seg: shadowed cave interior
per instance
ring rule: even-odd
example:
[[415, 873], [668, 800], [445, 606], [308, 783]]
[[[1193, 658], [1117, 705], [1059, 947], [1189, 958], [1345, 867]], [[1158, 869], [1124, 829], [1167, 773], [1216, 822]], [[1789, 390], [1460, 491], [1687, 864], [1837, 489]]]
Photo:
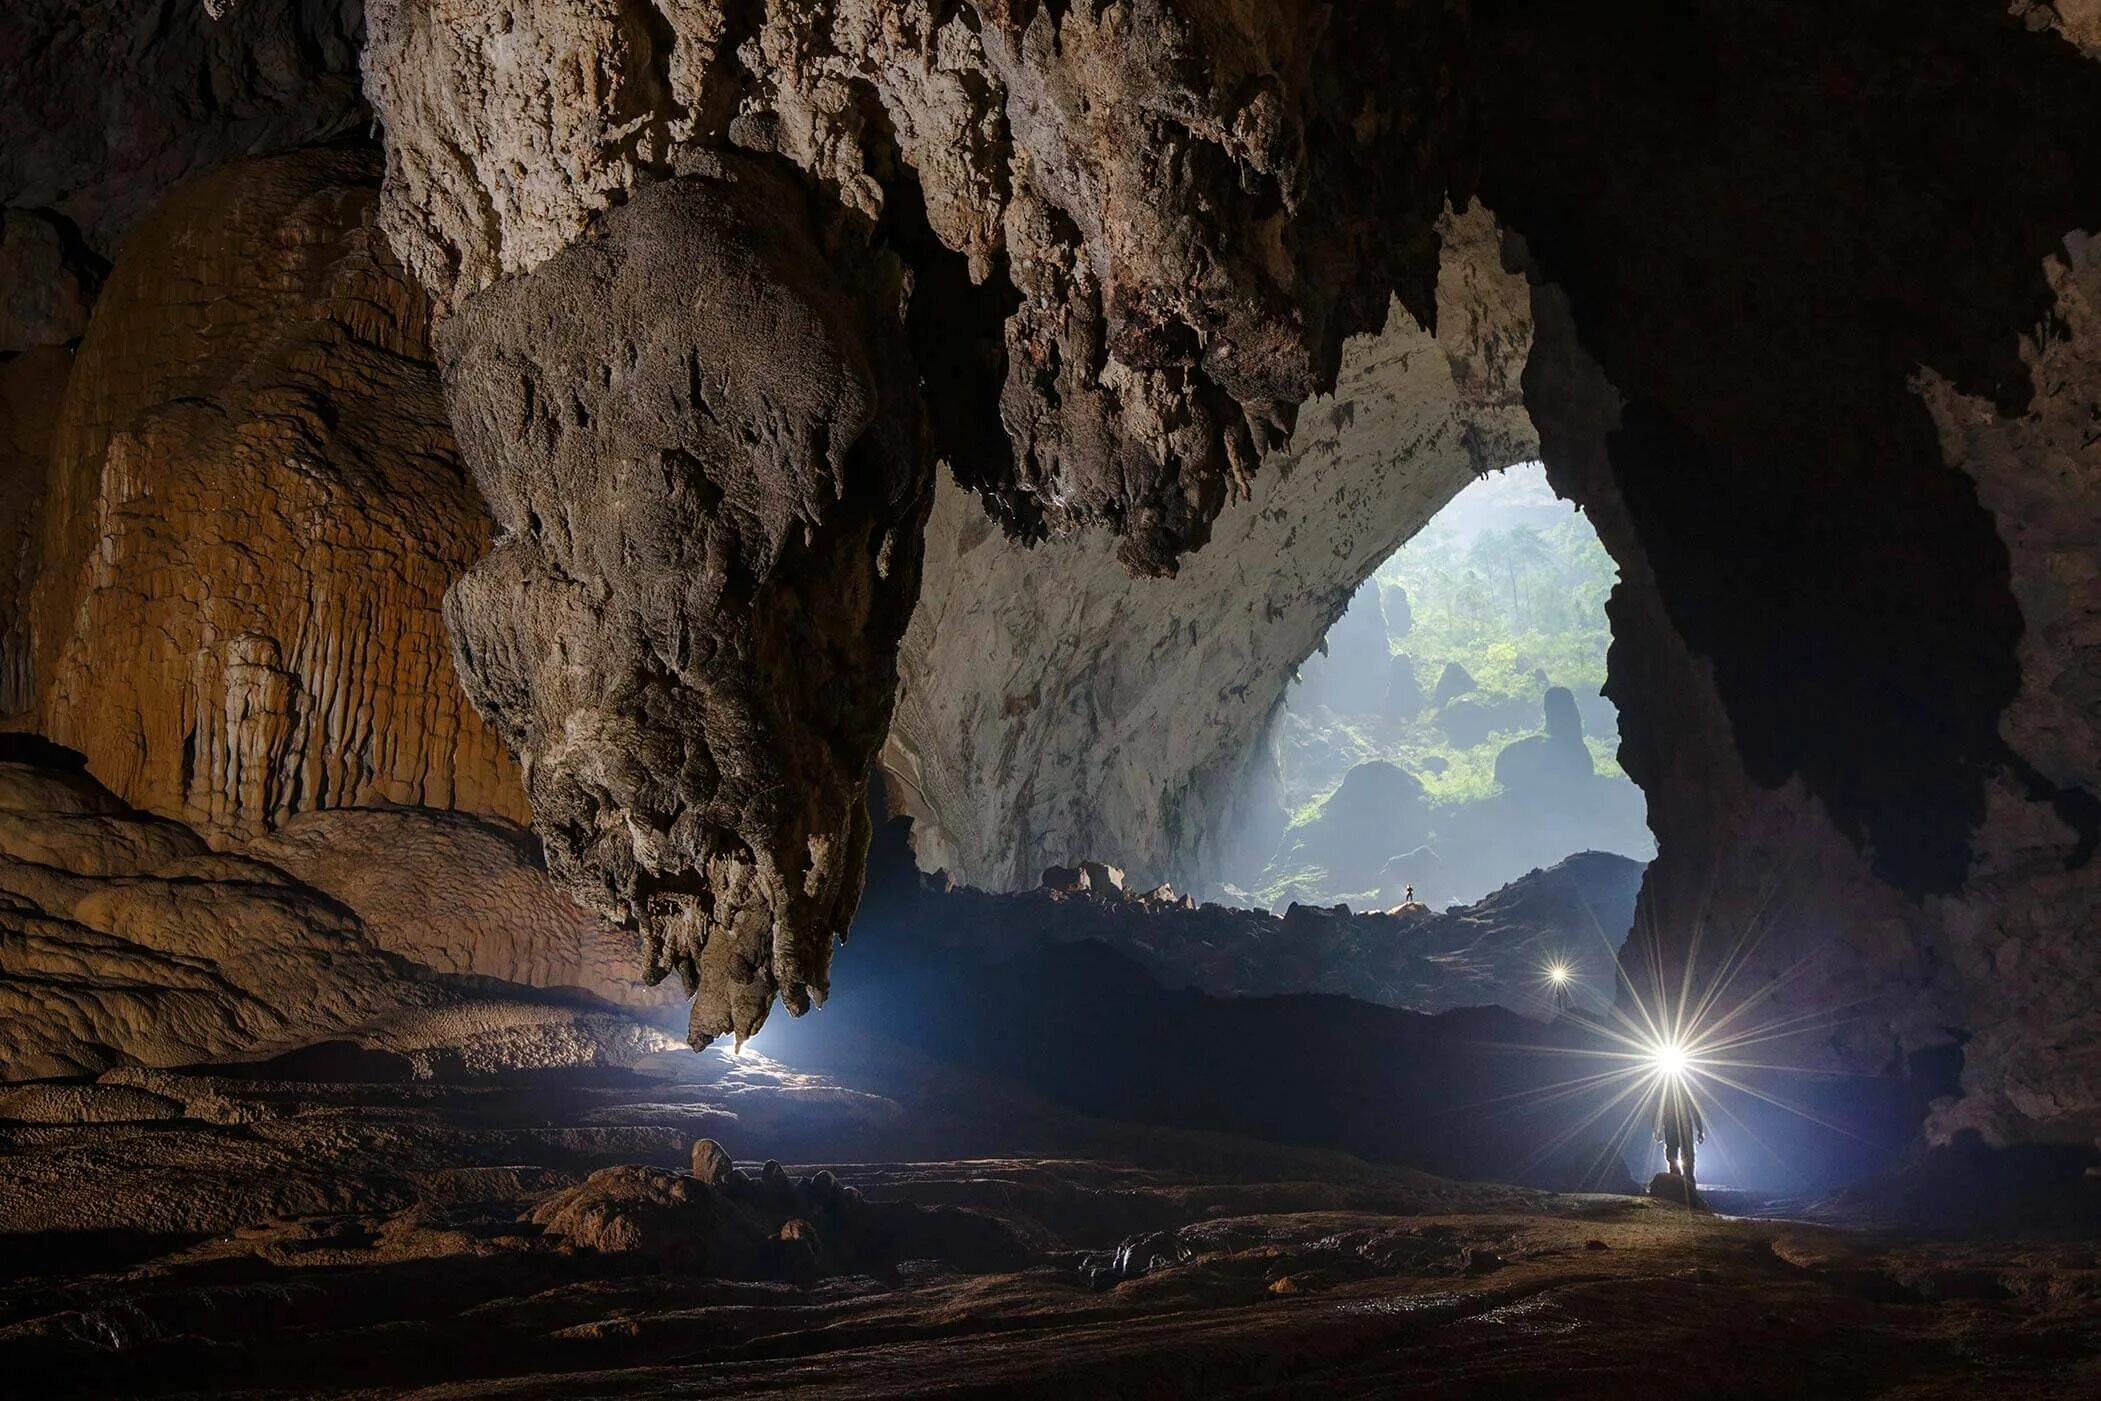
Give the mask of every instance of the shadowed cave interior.
[[2101, 1382], [2101, 291], [2101, 11], [2085, 0], [1662, 3], [778, 0], [29, 0], [0, 19], [0, 1374], [23, 1395], [1619, 1396], [1686, 1384], [1720, 1396], [2087, 1397]]

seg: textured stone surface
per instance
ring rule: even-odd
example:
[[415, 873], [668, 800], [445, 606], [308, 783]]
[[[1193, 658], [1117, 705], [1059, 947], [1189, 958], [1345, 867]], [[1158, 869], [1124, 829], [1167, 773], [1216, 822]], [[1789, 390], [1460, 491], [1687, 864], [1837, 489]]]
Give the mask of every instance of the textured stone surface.
[[378, 163], [367, 152], [328, 150], [242, 163], [201, 178], [169, 198], [130, 238], [74, 365], [51, 445], [52, 465], [29, 617], [38, 729], [88, 755], [93, 770], [130, 803], [230, 837], [255, 834], [299, 811], [382, 802], [526, 815], [515, 767], [458, 688], [438, 605], [453, 576], [486, 548], [487, 515], [455, 454], [426, 340], [426, 308], [370, 223]]
[[1095, 5], [794, 3], [747, 9], [700, 0], [657, 6], [480, 0], [377, 0], [368, 7], [367, 89], [384, 125], [391, 157], [386, 224], [410, 266], [438, 295], [452, 300], [546, 261], [640, 185], [703, 149], [735, 148], [776, 156], [804, 171], [826, 200], [877, 227], [915, 266], [928, 316], [914, 338], [928, 367], [941, 445], [969, 484], [988, 489], [1009, 526], [1029, 534], [1106, 523], [1125, 539], [1123, 559], [1142, 572], [1169, 572], [1289, 427], [1297, 405], [1333, 381], [1344, 337], [1382, 321], [1391, 291], [1427, 320], [1439, 190], [1418, 167], [1387, 156], [1422, 140], [1440, 119], [1430, 36], [1452, 23], [1439, 6], [1410, 5], [1406, 23], [1374, 24], [1314, 6]]
[[[553, 941], [524, 959], [490, 939], [460, 952], [400, 937], [402, 891], [348, 881], [326, 893], [253, 856], [215, 854], [186, 826], [134, 811], [82, 772], [42, 754], [34, 762], [0, 759], [0, 1079], [11, 1081], [261, 1057], [335, 1039], [362, 1048], [406, 1078], [459, 1077], [525, 1069], [626, 1063], [672, 1044], [661, 1032], [605, 1009], [492, 991], [483, 984], [450, 980], [443, 973], [477, 973], [525, 981], [561, 950]], [[398, 951], [382, 948], [341, 896], [369, 899]], [[454, 884], [505, 873], [467, 869], [476, 852], [455, 850], [425, 857], [452, 861]], [[416, 892], [442, 899], [445, 883], [432, 881]], [[458, 957], [426, 964], [412, 959], [425, 951]], [[428, 912], [433, 924], [459, 912], [441, 906]], [[416, 888], [416, 861], [401, 862]], [[11, 755], [31, 747], [10, 739]]]
[[579, 988], [620, 1004], [662, 1005], [674, 992], [643, 987], [638, 938], [579, 908], [549, 882], [532, 833], [502, 819], [425, 809], [363, 808], [302, 813], [242, 849], [358, 912], [367, 936], [382, 948], [440, 972], [483, 975], [538, 988]]
[[[2101, 87], [2076, 53], [1989, 16], [1944, 10], [1898, 45], [1866, 44], [1831, 13], [1803, 19], [1802, 46], [1883, 78], [1840, 144], [1774, 92], [1811, 92], [1755, 7], [1714, 16], [1701, 85], [1719, 110], [1758, 90], [1775, 116], [1757, 129], [1700, 126], [1704, 167], [1727, 178], [1632, 178], [1595, 145], [1676, 129], [1685, 94], [1548, 10], [1504, 37], [1504, 59], [1597, 57], [1615, 97], [1608, 110], [1566, 91], [1533, 86], [1492, 114], [1498, 162], [1483, 191], [1529, 240], [1542, 277], [1527, 394], [1556, 486], [1585, 505], [1621, 569], [1609, 690], [1622, 715], [1622, 766], [1645, 787], [1659, 844], [1636, 920], [1644, 961], [1633, 986], [1651, 1003], [1712, 995], [1738, 1030], [1781, 1024], [1788, 1034], [1761, 1047], [1787, 1062], [1898, 1076], [1959, 1057], [1964, 1097], [1940, 1107], [1932, 1133], [1978, 1128], [1994, 1141], [2091, 1139], [2099, 1125], [2090, 1037], [2091, 941], [2097, 813], [2083, 693], [2090, 475], [2093, 358], [2084, 241], [2064, 232], [2101, 221], [2093, 192], [2073, 174], [2101, 119]], [[1962, 111], [2047, 112], [2062, 141], [2034, 146], [1996, 142]], [[1851, 199], [1861, 159], [1934, 169], [1897, 203]], [[1826, 250], [1874, 238], [1880, 258], [1839, 273]], [[1994, 189], [1992, 218], [1964, 223], [1965, 190]], [[1704, 281], [1717, 258], [1736, 270], [1727, 286]], [[1875, 308], [1909, 306], [1900, 328]]]
[[[2101, 242], [2076, 232], [2043, 268], [2057, 299], [2052, 316], [2022, 346], [2036, 389], [2024, 412], [2012, 415], [1928, 372], [1919, 385], [1938, 425], [1946, 459], [1973, 478], [2009, 552], [2012, 588], [2023, 618], [2020, 691], [2000, 717], [2000, 732], [2016, 761], [1994, 781], [1964, 891], [1927, 906], [1943, 933], [1936, 945], [1948, 961], [1941, 980], [1958, 997], [1959, 1024], [1973, 1031], [1965, 1047], [1964, 1098], [1940, 1117], [1939, 1133], [1975, 1125], [1996, 1141], [2019, 1138], [2028, 1124], [2052, 1124], [2059, 1136], [2101, 1135], [2101, 941], [2101, 875], [2094, 870], [2094, 783], [2101, 770], [2101, 439]], [[2066, 793], [2084, 800], [2066, 808]]]
[[70, 246], [64, 229], [54, 218], [34, 212], [9, 209], [0, 212], [0, 356], [36, 347], [65, 345], [84, 334], [100, 274], [84, 254]]
[[921, 533], [933, 475], [901, 325], [896, 268], [812, 224], [803, 191], [771, 163], [734, 158], [713, 171], [651, 186], [605, 220], [603, 233], [474, 298], [446, 324], [443, 343], [454, 422], [501, 531], [495, 549], [452, 590], [447, 611], [469, 690], [520, 758], [552, 874], [582, 902], [642, 934], [650, 982], [675, 971], [694, 1002], [692, 1038], [755, 1032], [777, 995], [797, 1013], [824, 998], [832, 943], [846, 932], [860, 890], [869, 832], [864, 778], [890, 718], [896, 649], [917, 590]]
[[70, 351], [44, 346], [0, 362], [0, 725], [29, 711], [34, 699], [27, 602], [36, 579], [41, 506], [45, 495], [48, 454], [72, 360]]
[[2010, 0], [2009, 10], [2032, 29], [2050, 28], [2091, 57], [2101, 58], [2101, 0]]
[[893, 807], [912, 817], [921, 864], [985, 889], [1027, 889], [1045, 866], [1100, 855], [1126, 865], [1141, 888], [1167, 880], [1200, 891], [1212, 888], [1252, 805], [1275, 804], [1267, 729], [1291, 677], [1372, 570], [1478, 473], [1532, 458], [1537, 448], [1517, 387], [1530, 337], [1523, 281], [1501, 272], [1494, 219], [1477, 207], [1447, 219], [1435, 337], [1396, 304], [1382, 335], [1350, 342], [1336, 393], [1307, 407], [1289, 446], [1263, 467], [1249, 500], [1233, 504], [1215, 525], [1213, 544], [1185, 560], [1173, 582], [1129, 577], [1109, 540], [1093, 535], [1025, 548], [1000, 537], [968, 495], [944, 483], [929, 527], [926, 584], [899, 662], [904, 684], [884, 756]]
[[199, 0], [21, 0], [0, 10], [0, 58], [8, 79], [0, 91], [0, 205], [47, 210], [69, 221], [104, 258], [113, 257], [128, 231], [172, 186], [224, 162], [330, 139], [359, 129], [370, 117], [358, 88], [356, 66], [361, 0], [251, 0], [216, 21]]
[[365, 940], [352, 914], [259, 863], [214, 856], [189, 829], [131, 812], [87, 777], [0, 763], [0, 1059], [9, 1080], [94, 1073], [122, 1064], [181, 1065], [291, 1043], [444, 995]]

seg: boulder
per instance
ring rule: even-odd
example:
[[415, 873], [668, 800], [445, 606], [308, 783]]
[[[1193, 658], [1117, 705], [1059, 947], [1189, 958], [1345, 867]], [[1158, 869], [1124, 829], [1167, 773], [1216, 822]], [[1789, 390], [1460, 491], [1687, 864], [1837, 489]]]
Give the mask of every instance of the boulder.
[[719, 1142], [710, 1138], [701, 1138], [693, 1144], [691, 1159], [693, 1176], [709, 1186], [721, 1185], [734, 1170], [734, 1161]]
[[1080, 869], [1085, 879], [1085, 887], [1097, 895], [1106, 898], [1112, 898], [1122, 895], [1126, 889], [1124, 869], [1097, 861], [1081, 861]]
[[1383, 717], [1390, 722], [1400, 722], [1412, 719], [1422, 710], [1424, 701], [1412, 658], [1406, 653], [1393, 654], [1389, 664], [1387, 687], [1382, 710]]
[[638, 1165], [623, 1165], [597, 1170], [581, 1184], [542, 1201], [526, 1218], [570, 1252], [642, 1256], [661, 1268], [690, 1273], [738, 1274], [754, 1255], [748, 1232], [725, 1231], [731, 1213], [719, 1210], [715, 1192], [694, 1178], [665, 1169]]
[[1432, 694], [1432, 705], [1441, 709], [1447, 706], [1454, 700], [1475, 690], [1477, 683], [1467, 670], [1459, 663], [1455, 661], [1446, 663]]

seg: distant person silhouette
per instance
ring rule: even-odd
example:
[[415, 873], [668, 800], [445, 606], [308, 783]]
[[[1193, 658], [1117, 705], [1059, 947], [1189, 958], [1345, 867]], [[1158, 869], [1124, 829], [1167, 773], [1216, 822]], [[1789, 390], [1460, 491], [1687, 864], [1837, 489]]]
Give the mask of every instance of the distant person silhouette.
[[1404, 890], [1404, 904], [1411, 904], [1415, 902], [1415, 889], [1412, 884], [1407, 884]]
[[1705, 1126], [1690, 1089], [1682, 1075], [1671, 1075], [1666, 1078], [1659, 1103], [1656, 1138], [1666, 1145], [1666, 1171], [1683, 1178], [1688, 1205], [1697, 1202], [1695, 1171], [1695, 1144], [1704, 1143]]

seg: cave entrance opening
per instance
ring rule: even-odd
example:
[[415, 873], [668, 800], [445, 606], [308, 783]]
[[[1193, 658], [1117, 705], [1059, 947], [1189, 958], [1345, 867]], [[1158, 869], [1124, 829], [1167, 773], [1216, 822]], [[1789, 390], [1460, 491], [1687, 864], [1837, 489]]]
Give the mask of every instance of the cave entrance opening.
[[1279, 910], [1293, 903], [1387, 909], [1413, 898], [1434, 908], [1475, 902], [1509, 882], [1583, 852], [1605, 852], [1643, 864], [1655, 855], [1643, 796], [1617, 764], [1618, 716], [1602, 692], [1610, 630], [1605, 605], [1617, 571], [1586, 517], [1554, 496], [1539, 463], [1486, 475], [1468, 486], [1365, 579], [1288, 689], [1251, 768], [1246, 831], [1224, 883], [1228, 898]]

